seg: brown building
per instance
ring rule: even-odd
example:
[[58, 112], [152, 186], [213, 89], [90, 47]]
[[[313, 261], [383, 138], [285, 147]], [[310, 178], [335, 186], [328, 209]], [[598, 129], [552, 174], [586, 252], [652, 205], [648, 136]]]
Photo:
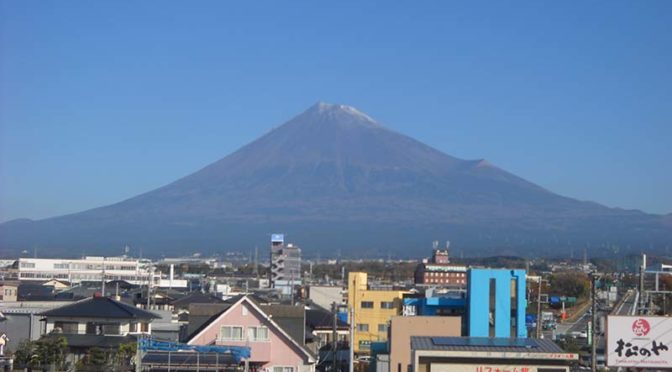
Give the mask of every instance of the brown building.
[[467, 266], [451, 265], [447, 250], [434, 249], [431, 259], [425, 259], [417, 267], [415, 273], [415, 284], [424, 284], [444, 286], [448, 287], [465, 288], [467, 284]]
[[457, 316], [412, 316], [408, 317], [400, 316], [396, 316], [391, 318], [390, 329], [390, 372], [406, 372], [410, 371], [411, 365], [411, 336], [461, 336], [461, 317]]

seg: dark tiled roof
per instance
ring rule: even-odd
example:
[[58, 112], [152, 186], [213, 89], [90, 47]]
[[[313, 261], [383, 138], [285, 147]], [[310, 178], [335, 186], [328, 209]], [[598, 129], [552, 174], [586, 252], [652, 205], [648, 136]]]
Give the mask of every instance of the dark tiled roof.
[[260, 307], [264, 313], [268, 315], [288, 334], [298, 343], [301, 345], [305, 345], [305, 310], [303, 306], [283, 305], [261, 305]]
[[40, 313], [39, 315], [50, 317], [78, 317], [101, 318], [141, 319], [155, 319], [160, 317], [155, 314], [114, 300], [106, 297], [91, 297], [71, 304]]
[[213, 296], [209, 294], [205, 294], [198, 292], [186, 296], [173, 301], [171, 303], [174, 307], [179, 308], [187, 308], [190, 304], [195, 303], [223, 303], [224, 301], [217, 297]]
[[476, 337], [441, 337], [413, 336], [411, 339], [411, 346], [413, 350], [434, 350], [457, 351], [482, 352], [511, 352], [542, 353], [565, 353], [559, 346], [549, 339], [518, 339], [498, 338]]
[[[306, 310], [306, 325], [311, 331], [317, 329], [332, 329], [333, 325], [333, 314], [327, 310], [320, 308]], [[337, 321], [337, 329], [349, 329], [348, 324], [344, 322], [339, 318]]]

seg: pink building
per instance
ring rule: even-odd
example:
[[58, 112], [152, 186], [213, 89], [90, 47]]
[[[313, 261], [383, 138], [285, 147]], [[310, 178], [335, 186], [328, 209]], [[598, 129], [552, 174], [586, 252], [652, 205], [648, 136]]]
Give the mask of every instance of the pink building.
[[188, 345], [214, 345], [247, 346], [251, 348], [251, 357], [249, 361], [250, 370], [255, 371], [278, 372], [314, 372], [315, 359], [303, 345], [303, 340], [295, 340], [276, 323], [253, 301], [244, 296], [234, 304], [200, 328], [188, 341]]

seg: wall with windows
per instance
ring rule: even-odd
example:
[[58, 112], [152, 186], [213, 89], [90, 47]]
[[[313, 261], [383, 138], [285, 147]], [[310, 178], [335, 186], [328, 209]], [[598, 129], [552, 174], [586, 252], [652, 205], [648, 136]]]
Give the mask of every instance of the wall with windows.
[[[77, 283], [83, 281], [97, 281], [102, 280], [104, 264], [106, 280], [124, 280], [136, 285], [146, 284], [150, 272], [137, 260], [121, 257], [86, 257], [82, 259], [73, 260], [63, 259], [20, 258], [18, 266], [18, 280], [38, 280], [59, 279]], [[160, 278], [155, 274], [154, 282], [158, 282]]]
[[371, 342], [386, 341], [388, 334], [388, 327], [391, 317], [400, 314], [402, 306], [402, 297], [407, 292], [401, 291], [379, 290], [372, 290], [368, 289], [368, 277], [367, 273], [361, 272], [351, 272], [348, 276], [348, 307], [354, 307], [354, 320], [355, 324], [354, 345], [354, 351], [357, 353], [369, 353]]
[[147, 321], [136, 322], [128, 319], [104, 318], [74, 318], [48, 317], [46, 323], [45, 333], [50, 333], [56, 328], [60, 328], [62, 333], [73, 334], [108, 335], [126, 335], [130, 333], [151, 333], [151, 323]]
[[[243, 301], [226, 311], [202, 331], [193, 337], [188, 343], [192, 345], [206, 345], [214, 343], [219, 345], [242, 346], [249, 346], [251, 350], [251, 357], [249, 361], [256, 364], [260, 367], [278, 372], [281, 367], [283, 372], [298, 372], [305, 371], [304, 354], [276, 329], [268, 319], [247, 303]], [[301, 344], [304, 340], [298, 340]]]

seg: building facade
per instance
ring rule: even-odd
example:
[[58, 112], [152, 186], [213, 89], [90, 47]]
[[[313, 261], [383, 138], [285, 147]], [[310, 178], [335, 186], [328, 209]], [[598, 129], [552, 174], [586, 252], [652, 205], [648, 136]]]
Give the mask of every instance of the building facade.
[[[102, 281], [103, 275], [107, 281], [116, 280], [123, 280], [136, 285], [147, 284], [150, 273], [151, 262], [125, 257], [94, 257], [88, 256], [81, 259], [56, 259], [34, 258], [19, 258], [15, 264], [19, 281], [44, 281], [52, 279], [64, 280], [74, 284], [84, 281]], [[160, 280], [160, 276], [154, 275], [154, 281]]]
[[17, 301], [18, 291], [18, 284], [15, 282], [8, 282], [0, 282], [0, 302], [10, 302]]
[[250, 370], [265, 370], [273, 372], [312, 372], [315, 368], [315, 359], [305, 347], [302, 333], [300, 341], [294, 338], [258, 305], [248, 297], [244, 296], [204, 324], [187, 337], [188, 345], [212, 345], [245, 346], [250, 348], [251, 355], [248, 361]]
[[448, 250], [434, 249], [431, 259], [425, 259], [417, 267], [414, 275], [416, 284], [427, 285], [435, 285], [449, 287], [465, 288], [467, 285], [467, 267], [459, 265], [451, 265], [449, 259]]
[[526, 296], [526, 270], [492, 269], [469, 269], [467, 303], [469, 336], [478, 337], [527, 338], [527, 331], [525, 323], [525, 316], [527, 303]]
[[401, 313], [403, 295], [408, 292], [400, 290], [377, 290], [369, 288], [367, 273], [361, 272], [350, 272], [348, 275], [348, 307], [352, 310], [349, 318], [349, 322], [354, 322], [355, 327], [353, 344], [355, 353], [369, 353], [371, 342], [387, 341], [388, 337], [388, 327], [391, 318]]
[[460, 316], [415, 316], [411, 317], [403, 316], [396, 316], [391, 318], [389, 348], [390, 358], [390, 370], [394, 371], [409, 372], [411, 365], [411, 336], [461, 336], [462, 321]]
[[298, 246], [291, 244], [285, 244], [283, 234], [272, 234], [271, 243], [270, 262], [271, 266], [270, 275], [270, 284], [272, 288], [278, 288], [282, 289], [288, 287], [290, 288], [296, 285], [301, 285], [302, 281], [301, 264], [301, 250]]

